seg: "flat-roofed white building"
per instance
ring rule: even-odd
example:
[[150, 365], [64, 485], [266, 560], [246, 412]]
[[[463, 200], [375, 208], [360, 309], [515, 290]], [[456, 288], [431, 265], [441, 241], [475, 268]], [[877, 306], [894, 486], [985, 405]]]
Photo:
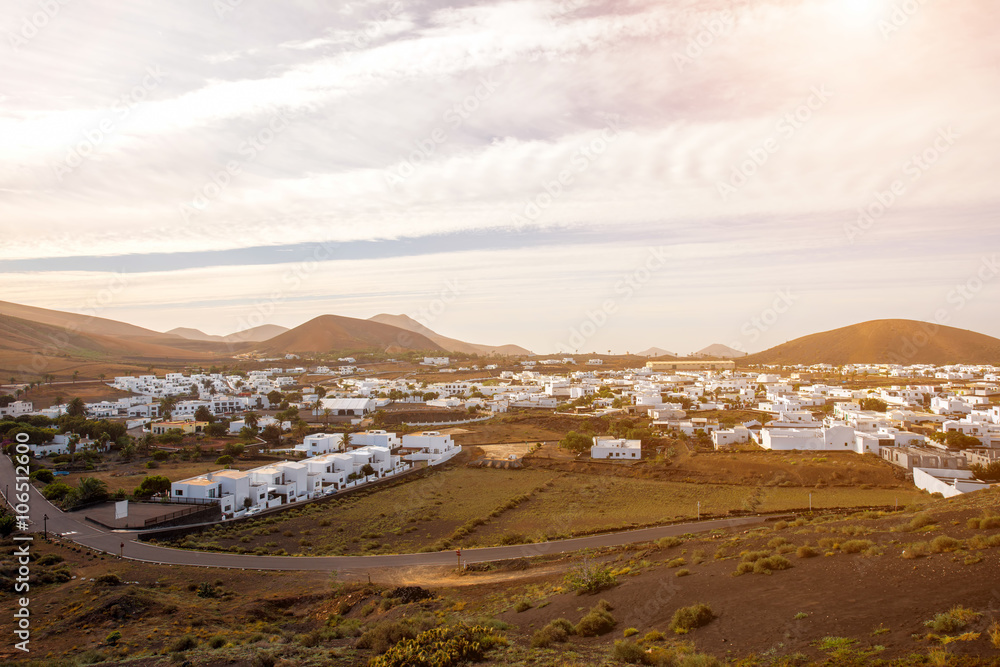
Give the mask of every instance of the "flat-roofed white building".
[[595, 459], [618, 459], [637, 460], [641, 459], [641, 440], [616, 439], [609, 436], [595, 436], [593, 439], [593, 444], [591, 448], [591, 457]]

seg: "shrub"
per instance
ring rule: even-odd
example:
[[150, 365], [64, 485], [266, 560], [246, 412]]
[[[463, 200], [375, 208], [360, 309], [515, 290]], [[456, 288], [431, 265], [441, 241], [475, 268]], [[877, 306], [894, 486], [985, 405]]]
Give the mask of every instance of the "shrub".
[[515, 612], [520, 613], [532, 608], [532, 606], [528, 601], [522, 600], [517, 603], [514, 608]]
[[708, 604], [699, 603], [699, 604], [681, 608], [675, 611], [671, 623], [670, 628], [677, 634], [685, 634], [695, 629], [706, 625], [713, 620], [715, 616]]
[[925, 542], [917, 542], [906, 546], [900, 555], [905, 559], [915, 559], [927, 556], [928, 548], [928, 544]]
[[222, 455], [217, 458], [215, 463], [218, 465], [228, 465], [232, 464], [234, 460], [232, 456], [228, 455]]
[[192, 634], [186, 634], [176, 639], [169, 647], [169, 652], [183, 652], [194, 648], [198, 645], [198, 641]]
[[770, 551], [759, 550], [761, 551], [745, 551], [741, 553], [742, 558], [743, 562], [754, 562], [770, 555]]
[[677, 570], [676, 575], [677, 577], [681, 577], [690, 575], [691, 574], [690, 570], [686, 569], [687, 568], [684, 568]]
[[754, 564], [754, 574], [769, 574], [773, 571], [790, 569], [793, 566], [789, 560], [780, 555], [776, 555], [768, 558], [758, 560]]
[[739, 563], [734, 573], [734, 576], [739, 576], [745, 574], [754, 572], [754, 562], [744, 562]]
[[617, 581], [610, 568], [605, 565], [592, 565], [585, 563], [582, 567], [575, 568], [566, 574], [565, 582], [570, 589], [575, 591], [579, 594], [593, 594], [617, 585]]
[[967, 625], [980, 616], [980, 614], [960, 605], [956, 605], [946, 612], [937, 614], [934, 619], [925, 622], [925, 625], [935, 632], [942, 633], [949, 633], [958, 631], [964, 629]]
[[842, 551], [849, 554], [860, 553], [874, 546], [873, 542], [869, 540], [850, 540], [841, 544]]
[[775, 549], [790, 542], [784, 537], [779, 536], [772, 539], [768, 541], [767, 546], [772, 549]]
[[554, 620], [539, 630], [534, 633], [531, 639], [531, 646], [535, 648], [546, 648], [554, 643], [559, 643], [567, 641], [569, 635], [575, 631], [574, 627], [571, 622], [563, 618], [559, 618]]
[[105, 644], [109, 646], [114, 646], [118, 644], [122, 637], [121, 631], [116, 630], [107, 635], [104, 641]]
[[798, 547], [796, 554], [798, 558], [810, 558], [815, 557], [819, 554], [815, 549], [808, 545]]
[[661, 631], [653, 630], [646, 634], [641, 641], [645, 643], [650, 643], [655, 642], [662, 641], [666, 638]]
[[369, 662], [370, 667], [452, 667], [466, 661], [481, 661], [485, 653], [498, 645], [506, 643], [506, 640], [493, 629], [488, 627], [459, 625], [450, 627], [440, 627], [425, 631], [413, 638], [398, 643], [381, 656]]
[[584, 637], [591, 637], [605, 634], [613, 629], [616, 623], [612, 615], [605, 609], [598, 605], [588, 612], [575, 627], [575, 633]]
[[207, 582], [202, 582], [197, 589], [197, 596], [201, 598], [214, 598], [218, 597], [218, 592], [212, 584]]
[[906, 524], [897, 527], [896, 530], [904, 532], [912, 532], [937, 523], [937, 519], [927, 514], [922, 513], [915, 516]]
[[930, 547], [932, 552], [937, 553], [942, 553], [954, 551], [961, 547], [961, 542], [958, 540], [945, 535], [941, 535], [934, 538], [931, 542]]
[[686, 560], [682, 557], [678, 557], [667, 562], [667, 568], [675, 568], [680, 567], [686, 564]]
[[649, 664], [650, 660], [648, 654], [640, 647], [635, 642], [626, 640], [616, 640], [612, 653], [612, 658], [617, 661], [632, 664]]
[[45, 469], [43, 468], [30, 473], [30, 478], [45, 484], [52, 483], [55, 479], [55, 477], [51, 470]]
[[679, 545], [683, 543], [683, 540], [677, 537], [669, 536], [660, 539], [656, 541], [656, 544], [659, 548], [664, 549], [671, 548]]
[[208, 640], [208, 646], [213, 649], [217, 649], [221, 648], [225, 645], [227, 640], [224, 636], [220, 635], [215, 635]]
[[639, 633], [639, 630], [633, 627], [632, 627], [625, 629], [623, 632], [623, 636], [627, 638], [628, 637], [635, 635]]
[[358, 639], [356, 644], [358, 648], [370, 649], [379, 654], [384, 653], [400, 641], [416, 637], [419, 632], [428, 628], [418, 628], [409, 623], [398, 621], [386, 621], [377, 624], [365, 631]]
[[96, 578], [96, 583], [100, 585], [109, 586], [117, 586], [122, 584], [121, 580], [116, 574], [110, 573], [106, 573]]

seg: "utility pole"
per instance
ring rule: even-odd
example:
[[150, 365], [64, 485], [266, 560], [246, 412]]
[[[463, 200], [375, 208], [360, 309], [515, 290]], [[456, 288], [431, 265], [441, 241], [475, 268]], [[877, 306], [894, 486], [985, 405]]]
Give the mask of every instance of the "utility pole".
[[48, 540], [47, 539], [47, 522], [48, 518], [47, 514], [43, 514], [43, 531], [44, 539]]

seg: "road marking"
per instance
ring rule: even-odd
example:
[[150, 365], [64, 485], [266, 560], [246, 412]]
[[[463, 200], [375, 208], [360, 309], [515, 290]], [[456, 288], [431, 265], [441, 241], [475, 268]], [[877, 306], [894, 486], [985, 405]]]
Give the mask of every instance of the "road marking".
[[72, 535], [77, 534], [78, 534], [78, 531], [67, 531], [69, 532], [60, 533], [60, 536], [64, 536], [63, 537]]

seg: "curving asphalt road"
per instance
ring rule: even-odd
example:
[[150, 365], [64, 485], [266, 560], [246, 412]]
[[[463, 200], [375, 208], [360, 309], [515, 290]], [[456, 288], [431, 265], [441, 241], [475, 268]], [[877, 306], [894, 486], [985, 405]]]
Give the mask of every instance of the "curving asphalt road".
[[[30, 491], [30, 532], [41, 533], [46, 525], [49, 532], [95, 550], [137, 561], [161, 564], [240, 569], [297, 571], [342, 571], [394, 567], [445, 566], [457, 564], [456, 551], [386, 555], [301, 557], [297, 556], [261, 556], [185, 550], [158, 546], [138, 541], [138, 532], [103, 530], [55, 507], [33, 486]], [[524, 545], [464, 549], [461, 553], [462, 563], [469, 563], [529, 557], [593, 548], [619, 546], [650, 541], [665, 537], [763, 523], [764, 517], [754, 516], [679, 524]], [[0, 454], [0, 489], [9, 486], [13, 495], [15, 475], [13, 463], [9, 457]], [[48, 514], [47, 522], [42, 519]]]

